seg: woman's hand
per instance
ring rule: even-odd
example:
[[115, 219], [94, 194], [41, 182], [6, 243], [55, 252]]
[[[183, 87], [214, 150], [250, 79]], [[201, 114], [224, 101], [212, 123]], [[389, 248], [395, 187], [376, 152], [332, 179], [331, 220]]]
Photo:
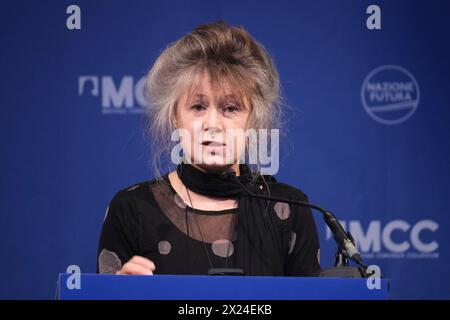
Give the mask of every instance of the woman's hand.
[[153, 275], [153, 271], [155, 270], [155, 266], [154, 263], [150, 260], [141, 256], [133, 256], [128, 262], [123, 265], [122, 269], [117, 272], [116, 271], [116, 275]]

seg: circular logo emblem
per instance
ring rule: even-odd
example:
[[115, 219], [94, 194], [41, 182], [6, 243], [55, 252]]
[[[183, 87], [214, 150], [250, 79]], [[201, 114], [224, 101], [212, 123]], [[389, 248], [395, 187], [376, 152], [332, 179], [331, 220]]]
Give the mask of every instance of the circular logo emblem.
[[368, 115], [377, 122], [387, 125], [393, 125], [402, 123], [412, 116], [418, 107], [420, 96], [419, 86], [413, 75], [408, 71], [400, 66], [392, 65], [385, 65], [375, 69], [368, 74], [363, 83], [361, 90], [361, 97], [364, 108]]

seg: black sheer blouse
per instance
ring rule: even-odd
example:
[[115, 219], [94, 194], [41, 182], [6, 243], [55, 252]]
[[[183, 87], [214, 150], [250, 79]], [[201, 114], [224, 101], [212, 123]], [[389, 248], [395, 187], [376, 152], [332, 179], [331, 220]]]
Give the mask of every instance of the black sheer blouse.
[[[153, 261], [156, 267], [155, 274], [206, 275], [210, 268], [235, 268], [235, 248], [236, 234], [235, 230], [237, 208], [217, 211], [195, 210], [183, 201], [171, 186], [167, 174], [159, 179], [136, 184], [117, 193], [110, 202], [105, 217], [100, 237], [98, 252], [97, 272], [113, 274], [135, 255], [143, 256]], [[310, 209], [284, 203], [268, 201], [269, 214], [275, 215], [277, 224], [286, 247], [284, 261], [284, 275], [289, 276], [317, 276], [320, 270], [319, 259], [319, 244], [316, 227]], [[281, 183], [269, 183], [270, 195], [307, 201], [306, 195], [294, 187]], [[259, 185], [262, 190], [267, 185]]]

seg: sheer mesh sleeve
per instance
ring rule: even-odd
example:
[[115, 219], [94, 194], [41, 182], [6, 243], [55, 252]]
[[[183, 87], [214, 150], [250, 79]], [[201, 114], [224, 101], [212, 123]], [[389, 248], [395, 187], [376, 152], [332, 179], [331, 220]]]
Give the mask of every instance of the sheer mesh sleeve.
[[107, 210], [101, 232], [99, 241], [97, 265], [97, 273], [103, 273], [114, 274], [121, 269], [122, 265], [134, 256], [138, 251], [138, 223], [137, 214], [132, 205], [132, 198], [128, 196], [122, 191], [117, 194], [111, 201]]

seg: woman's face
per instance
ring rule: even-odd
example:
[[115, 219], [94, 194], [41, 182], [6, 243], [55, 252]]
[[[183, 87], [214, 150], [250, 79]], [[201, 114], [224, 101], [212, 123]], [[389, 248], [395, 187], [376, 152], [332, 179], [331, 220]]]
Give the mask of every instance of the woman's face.
[[213, 86], [206, 72], [199, 75], [193, 85], [190, 92], [186, 92], [181, 96], [177, 105], [175, 117], [175, 127], [179, 129], [181, 145], [187, 158], [195, 165], [206, 171], [213, 172], [222, 172], [233, 166], [237, 169], [238, 160], [245, 150], [245, 133], [250, 112], [250, 106], [246, 98], [241, 98], [229, 83], [225, 81], [222, 87]]

